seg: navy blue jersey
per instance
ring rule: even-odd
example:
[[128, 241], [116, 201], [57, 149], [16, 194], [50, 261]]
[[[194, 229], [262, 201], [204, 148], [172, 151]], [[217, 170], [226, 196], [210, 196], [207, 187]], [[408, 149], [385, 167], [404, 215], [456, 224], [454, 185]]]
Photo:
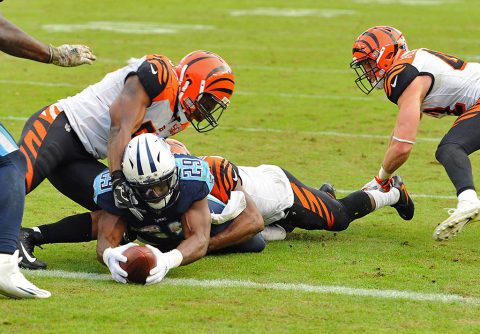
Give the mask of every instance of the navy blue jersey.
[[156, 233], [161, 233], [167, 236], [177, 236], [182, 235], [182, 232], [180, 220], [182, 215], [191, 207], [194, 202], [201, 200], [207, 197], [213, 186], [213, 177], [211, 174], [207, 163], [199, 158], [187, 155], [175, 155], [176, 164], [178, 168], [179, 176], [179, 194], [176, 199], [172, 198], [175, 202], [162, 210], [155, 210], [151, 208], [146, 204], [141, 203], [141, 208], [147, 211], [143, 221], [140, 221], [133, 216], [128, 209], [119, 209], [115, 205], [111, 184], [111, 179], [108, 169], [97, 176], [94, 182], [94, 200], [101, 208], [110, 213], [116, 215], [126, 218], [129, 228], [135, 231], [148, 231]]

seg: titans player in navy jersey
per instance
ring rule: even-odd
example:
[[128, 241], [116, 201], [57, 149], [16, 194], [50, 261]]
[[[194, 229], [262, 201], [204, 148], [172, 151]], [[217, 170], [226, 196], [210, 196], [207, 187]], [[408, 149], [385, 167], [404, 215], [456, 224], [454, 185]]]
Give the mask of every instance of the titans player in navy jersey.
[[[156, 247], [151, 247], [157, 258], [157, 266], [151, 272], [146, 284], [159, 283], [170, 269], [196, 261], [207, 253], [211, 233], [216, 234], [228, 228], [231, 220], [239, 215], [245, 207], [245, 199], [241, 197], [232, 201], [227, 209], [224, 203], [209, 195], [214, 183], [213, 177], [206, 162], [199, 158], [187, 155], [173, 155], [164, 140], [152, 134], [144, 134], [134, 138], [126, 147], [123, 162], [123, 175], [133, 191], [121, 195], [129, 200], [131, 207], [123, 209], [117, 207], [113, 193], [115, 188], [108, 170], [97, 176], [94, 185], [96, 203], [103, 209], [97, 227], [97, 254], [99, 259], [107, 265], [116, 281], [125, 283], [127, 274], [119, 265], [127, 259], [121, 254], [135, 243], [119, 246], [125, 233], [129, 234], [133, 233], [138, 239]], [[234, 246], [236, 251], [262, 251], [265, 245], [262, 237], [258, 234], [252, 238]]]

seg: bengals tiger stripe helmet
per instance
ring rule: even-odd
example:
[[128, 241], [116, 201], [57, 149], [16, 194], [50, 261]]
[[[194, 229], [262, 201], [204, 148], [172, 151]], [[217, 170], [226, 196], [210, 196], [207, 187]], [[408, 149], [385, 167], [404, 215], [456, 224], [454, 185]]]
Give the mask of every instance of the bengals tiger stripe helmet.
[[383, 80], [387, 72], [397, 58], [402, 54], [408, 50], [406, 41], [402, 33], [398, 30], [389, 26], [376, 26], [367, 30], [358, 36], [353, 45], [353, 60], [349, 66], [355, 70], [358, 77], [355, 81], [356, 85], [367, 95], [376, 87], [381, 88]]
[[179, 98], [182, 107], [185, 111], [187, 118], [198, 132], [204, 132], [209, 131], [216, 127], [223, 112], [229, 105], [231, 96], [233, 93], [235, 84], [233, 72], [227, 62], [215, 53], [202, 50], [193, 52], [184, 57], [176, 67], [176, 71], [179, 78], [180, 87]]

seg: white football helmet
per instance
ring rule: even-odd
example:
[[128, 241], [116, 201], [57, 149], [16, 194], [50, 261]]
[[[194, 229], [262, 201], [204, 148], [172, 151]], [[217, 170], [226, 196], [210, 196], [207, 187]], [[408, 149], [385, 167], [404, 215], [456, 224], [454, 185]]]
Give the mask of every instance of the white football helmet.
[[130, 141], [125, 149], [122, 165], [123, 172], [127, 180], [137, 195], [151, 207], [157, 210], [162, 209], [172, 204], [178, 195], [178, 169], [175, 162], [175, 158], [170, 151], [170, 148], [163, 138], [158, 137], [154, 134], [149, 133], [136, 136]]

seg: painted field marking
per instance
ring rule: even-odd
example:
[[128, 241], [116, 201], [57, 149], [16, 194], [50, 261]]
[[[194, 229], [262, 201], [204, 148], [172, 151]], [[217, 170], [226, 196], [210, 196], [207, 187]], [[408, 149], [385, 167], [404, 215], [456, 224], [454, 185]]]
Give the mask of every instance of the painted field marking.
[[170, 34], [188, 30], [211, 30], [215, 28], [214, 26], [206, 25], [169, 24], [148, 23], [136, 22], [98, 21], [93, 21], [80, 24], [50, 24], [42, 25], [43, 29], [50, 32], [73, 32], [83, 30], [106, 31], [130, 34]]
[[[428, 293], [417, 292], [402, 290], [392, 290], [356, 288], [341, 286], [317, 285], [286, 283], [259, 283], [251, 281], [222, 279], [218, 280], [205, 280], [193, 279], [171, 278], [165, 278], [161, 284], [166, 285], [211, 288], [236, 288], [259, 289], [287, 291], [316, 293], [321, 294], [331, 294], [360, 297], [369, 297], [385, 299], [400, 299], [414, 301], [436, 302], [447, 303], [462, 303], [476, 305], [480, 305], [480, 299], [473, 297], [466, 297], [454, 294]], [[57, 270], [40, 270], [36, 271], [22, 270], [27, 276], [85, 280], [100, 281], [108, 281], [112, 280], [111, 276], [107, 274], [88, 273], [80, 272], [72, 272]]]
[[343, 15], [352, 15], [356, 13], [354, 10], [330, 9], [309, 9], [287, 8], [250, 8], [252, 9], [238, 10], [234, 10], [230, 12], [230, 16], [261, 16], [284, 17], [305, 17], [310, 16], [326, 18], [332, 18]]
[[[354, 138], [377, 139], [388, 140], [391, 136], [383, 135], [363, 134], [353, 133], [349, 133], [330, 131], [296, 131], [279, 129], [269, 128], [251, 128], [237, 127], [221, 126], [217, 129], [230, 131], [232, 130], [246, 132], [264, 132], [285, 134], [294, 133], [298, 135], [321, 136], [328, 136], [341, 137]], [[27, 117], [9, 116], [0, 116], [0, 119], [6, 120], [19, 121], [23, 122], [27, 120]], [[419, 137], [415, 140], [419, 141], [432, 142], [438, 143], [442, 139], [440, 138]]]
[[396, 4], [418, 6], [435, 6], [443, 4], [453, 4], [461, 2], [457, 0], [354, 0], [355, 2], [363, 4], [375, 3], [376, 4]]

